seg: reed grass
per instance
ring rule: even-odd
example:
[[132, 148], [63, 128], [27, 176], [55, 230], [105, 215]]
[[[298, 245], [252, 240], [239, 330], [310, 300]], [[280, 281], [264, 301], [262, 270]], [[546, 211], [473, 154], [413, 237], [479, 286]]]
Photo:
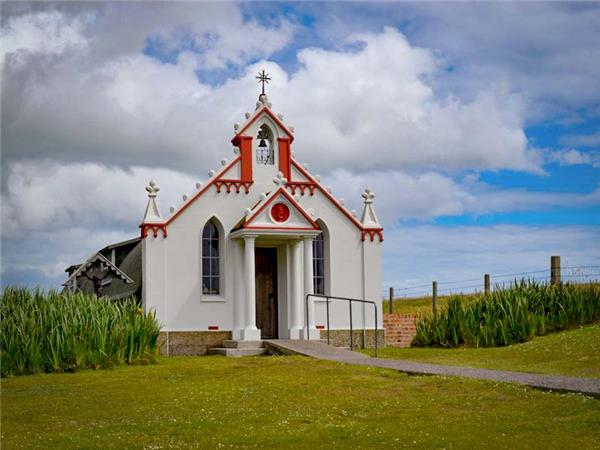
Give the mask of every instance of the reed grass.
[[600, 286], [596, 284], [585, 285], [565, 284], [554, 286], [544, 283], [523, 280], [514, 283], [510, 288], [496, 290], [488, 294], [482, 294], [474, 301], [463, 302], [461, 296], [455, 296], [449, 300], [448, 307], [431, 316], [422, 318], [417, 324], [417, 333], [413, 341], [414, 346], [428, 346], [456, 347], [462, 345], [481, 347], [505, 346], [530, 340], [535, 336], [570, 328], [600, 320]]
[[67, 372], [87, 368], [108, 368], [116, 365], [152, 362], [157, 354], [157, 344], [160, 327], [153, 313], [145, 314], [133, 298], [115, 302], [82, 293], [63, 293], [7, 287], [0, 296], [0, 350], [1, 376], [31, 374], [47, 372]]

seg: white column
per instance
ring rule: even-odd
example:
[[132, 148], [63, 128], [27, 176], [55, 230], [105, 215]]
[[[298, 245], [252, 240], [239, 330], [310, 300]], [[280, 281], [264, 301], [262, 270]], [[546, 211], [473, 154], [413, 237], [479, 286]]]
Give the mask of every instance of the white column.
[[[306, 307], [306, 301], [307, 295], [314, 293], [313, 266], [313, 237], [304, 237], [304, 296], [302, 300], [303, 302], [303, 314], [307, 314]], [[315, 327], [315, 317], [314, 298], [310, 297], [308, 301], [308, 317], [309, 321], [308, 325], [308, 329], [306, 329], [306, 317], [304, 318], [303, 325], [305, 329], [305, 337], [308, 339], [319, 339], [318, 332]]]
[[260, 331], [256, 326], [256, 308], [255, 275], [255, 236], [248, 236], [244, 238], [244, 263], [246, 296], [245, 315], [245, 320], [244, 329], [242, 335], [242, 340], [260, 340]]
[[302, 290], [303, 283], [300, 256], [300, 241], [292, 241], [290, 246], [291, 250], [291, 313], [290, 339], [301, 339], [303, 332], [303, 313]]
[[245, 298], [244, 300], [245, 289], [244, 276], [245, 278], [244, 263], [242, 248], [242, 242], [237, 239], [231, 240], [233, 269], [234, 271], [234, 298], [233, 311], [234, 327], [232, 333], [233, 340], [241, 339], [243, 335], [245, 316]]

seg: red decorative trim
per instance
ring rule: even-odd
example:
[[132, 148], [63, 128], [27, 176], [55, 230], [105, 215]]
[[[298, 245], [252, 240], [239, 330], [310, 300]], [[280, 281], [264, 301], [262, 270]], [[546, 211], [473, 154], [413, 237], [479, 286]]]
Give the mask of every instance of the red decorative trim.
[[253, 138], [250, 136], [238, 136], [236, 143], [240, 150], [241, 165], [240, 170], [240, 177], [241, 181], [248, 182], [253, 181], [253, 177], [252, 144]]
[[281, 227], [283, 226], [278, 227], [256, 226], [246, 226], [248, 227], [244, 227], [244, 229], [251, 230], [269, 230], [292, 231], [318, 231], [314, 228], [310, 227]]
[[370, 241], [373, 243], [375, 235], [379, 237], [380, 242], [383, 242], [384, 238], [383, 237], [383, 229], [363, 229], [361, 233], [361, 237], [362, 241], [366, 241], [365, 240], [368, 235], [370, 237]]
[[235, 188], [236, 193], [240, 193], [241, 188], [244, 187], [246, 195], [247, 193], [248, 195], [250, 187], [253, 183], [253, 181], [247, 182], [242, 181], [238, 180], [224, 179], [218, 179], [220, 180], [215, 180], [214, 184], [217, 189], [217, 193], [220, 193], [224, 185], [226, 189], [226, 193], [230, 193], [232, 187], [236, 187]]
[[141, 230], [141, 238], [143, 239], [147, 237], [150, 230], [154, 238], [158, 238], [158, 231], [163, 231], [163, 236], [165, 239], [168, 235], [166, 223], [160, 224], [144, 224], [144, 223], [139, 226]]
[[233, 166], [241, 160], [241, 156], [238, 156], [227, 165], [200, 190], [195, 193], [188, 201], [181, 206], [178, 211], [169, 218], [165, 223], [165, 225], [168, 225], [176, 219], [183, 211], [212, 186], [215, 182], [220, 180], [222, 176], [228, 172]]
[[328, 198], [332, 201], [337, 208], [343, 213], [362, 231], [363, 227], [361, 223], [344, 208], [340, 203], [307, 172], [302, 166], [293, 159], [292, 160], [292, 165], [298, 170], [312, 183]]
[[208, 330], [212, 331], [219, 330], [219, 326], [214, 325], [210, 325], [209, 327], [208, 325]]
[[241, 128], [237, 133], [232, 140], [233, 145], [238, 145], [236, 140], [241, 137], [242, 133], [246, 131], [248, 127], [254, 123], [260, 116], [262, 112], [267, 113], [275, 122], [279, 127], [283, 129], [290, 139], [290, 142], [292, 142], [294, 138], [291, 132], [271, 110], [267, 106], [263, 106], [260, 110], [255, 113], [254, 117]]
[[297, 190], [299, 190], [301, 195], [304, 195], [306, 190], [308, 190], [310, 195], [314, 195], [314, 192], [316, 188], [316, 183], [296, 181], [298, 182], [288, 182], [285, 187], [289, 187], [292, 195], [295, 195]]
[[287, 137], [278, 137], [279, 159], [279, 169], [282, 173], [285, 178], [290, 182], [292, 177], [291, 168], [291, 139]]
[[323, 325], [317, 325], [314, 327], [318, 330], [321, 330], [325, 329], [325, 326]]
[[[286, 197], [292, 204], [307, 220], [315, 230], [319, 230], [318, 226], [313, 220], [304, 210], [285, 189], [284, 187], [280, 187], [264, 204], [245, 221], [243, 228], [249, 228], [249, 224], [270, 204], [277, 198], [280, 194]], [[283, 228], [286, 229], [293, 229], [291, 228]]]

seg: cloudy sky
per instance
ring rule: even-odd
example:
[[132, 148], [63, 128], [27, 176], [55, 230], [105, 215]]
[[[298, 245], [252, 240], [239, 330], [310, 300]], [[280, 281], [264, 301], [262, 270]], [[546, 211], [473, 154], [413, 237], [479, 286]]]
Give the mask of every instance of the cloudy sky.
[[483, 273], [504, 274], [546, 269], [551, 254], [560, 255], [575, 275], [600, 273], [600, 4], [596, 3], [280, 3], [3, 3], [1, 19], [2, 142], [2, 285], [60, 286], [66, 266], [80, 262], [103, 245], [136, 236], [146, 202], [144, 187], [151, 176], [160, 182], [162, 211], [174, 204], [225, 157], [231, 158], [233, 126], [254, 106], [259, 89], [253, 76], [263, 68], [273, 76], [268, 91], [273, 108], [296, 128], [295, 154], [352, 208], [360, 209], [360, 192], [369, 184], [377, 194], [375, 206], [385, 227], [384, 286], [407, 287], [431, 282], [476, 279]]

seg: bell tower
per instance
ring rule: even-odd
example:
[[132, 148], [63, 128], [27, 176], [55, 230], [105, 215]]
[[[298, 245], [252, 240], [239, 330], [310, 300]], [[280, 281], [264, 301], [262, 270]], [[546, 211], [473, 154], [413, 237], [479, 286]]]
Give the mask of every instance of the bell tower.
[[265, 86], [271, 79], [264, 70], [255, 77], [263, 85], [253, 114], [245, 113], [246, 122], [242, 126], [235, 124], [236, 134], [231, 141], [234, 146], [238, 147], [241, 161], [240, 177], [243, 182], [259, 182], [263, 180], [270, 180], [280, 172], [289, 181], [292, 175], [291, 164], [291, 144], [293, 140], [293, 128], [283, 124], [283, 116], [272, 111], [272, 105], [265, 92]]

